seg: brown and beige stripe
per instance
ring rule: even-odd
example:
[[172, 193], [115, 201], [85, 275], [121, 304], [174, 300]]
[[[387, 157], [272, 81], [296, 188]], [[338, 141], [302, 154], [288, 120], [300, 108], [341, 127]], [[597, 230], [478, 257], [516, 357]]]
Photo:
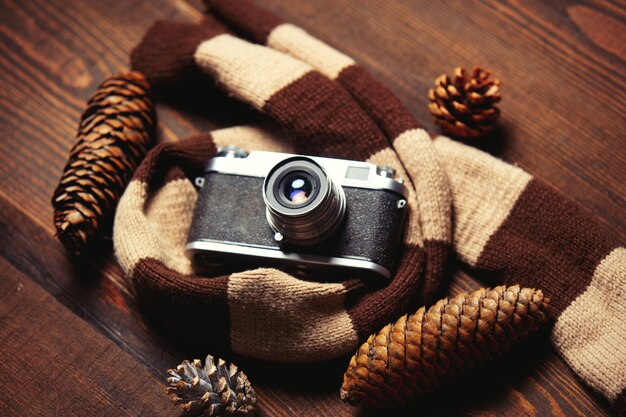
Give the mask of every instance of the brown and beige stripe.
[[[223, 34], [201, 43], [194, 54], [198, 67], [207, 72], [231, 93], [277, 120], [293, 137], [300, 152], [314, 151], [323, 155], [364, 159], [373, 153], [388, 146], [384, 137], [377, 127], [343, 89], [317, 72], [309, 65], [290, 56], [259, 45], [252, 44], [228, 34]], [[329, 126], [326, 122], [331, 120], [333, 124]]]

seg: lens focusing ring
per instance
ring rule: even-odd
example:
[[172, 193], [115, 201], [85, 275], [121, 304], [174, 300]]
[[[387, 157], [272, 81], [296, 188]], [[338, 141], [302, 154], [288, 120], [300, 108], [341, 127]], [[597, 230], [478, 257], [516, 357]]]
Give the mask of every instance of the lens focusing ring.
[[[282, 234], [285, 242], [301, 245], [312, 245], [322, 241], [333, 233], [342, 222], [346, 209], [345, 195], [341, 186], [337, 186], [319, 165], [311, 159], [304, 157], [294, 157], [282, 161], [273, 168], [265, 179], [263, 190], [267, 221], [273, 230]], [[275, 190], [286, 176], [299, 171], [310, 173], [317, 180], [315, 192], [305, 204], [290, 206], [281, 203], [275, 196], [283, 190]]]

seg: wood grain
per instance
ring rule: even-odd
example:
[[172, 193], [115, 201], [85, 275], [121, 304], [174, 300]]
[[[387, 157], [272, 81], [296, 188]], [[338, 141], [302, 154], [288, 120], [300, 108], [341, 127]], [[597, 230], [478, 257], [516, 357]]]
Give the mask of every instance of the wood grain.
[[39, 287], [9, 264], [6, 259], [0, 259], [0, 268], [2, 275], [0, 282], [0, 337], [2, 342], [0, 383], [3, 389], [0, 405], [3, 415], [100, 415], [121, 416], [125, 415], [170, 416], [176, 415], [164, 393], [166, 386], [129, 355], [54, 299], [49, 293]]
[[[80, 263], [68, 257], [54, 236], [50, 198], [74, 140], [78, 120], [86, 101], [102, 79], [128, 67], [128, 53], [152, 23], [161, 18], [198, 21], [203, 11], [200, 0], [133, 0], [96, 2], [87, 0], [4, 0], [0, 5], [1, 66], [0, 215], [2, 280], [0, 284], [0, 384], [0, 415], [72, 415], [69, 405], [76, 405], [74, 414], [149, 415], [171, 414], [174, 410], [162, 393], [163, 371], [184, 359], [206, 354], [180, 345], [140, 312], [106, 243], [101, 258]], [[428, 118], [426, 93], [436, 76], [457, 66], [481, 65], [492, 69], [503, 84], [502, 118], [499, 129], [480, 146], [546, 180], [595, 215], [619, 240], [626, 241], [626, 49], [626, 6], [611, 0], [567, 1], [511, 1], [435, 2], [424, 0], [364, 1], [338, 0], [258, 0], [264, 6], [347, 53], [374, 72], [434, 132], [438, 131]], [[610, 415], [610, 406], [584, 386], [549, 346], [545, 335], [396, 415], [563, 415]], [[284, 366], [230, 357], [249, 375], [258, 391], [261, 416], [363, 416], [380, 414], [360, 412], [340, 402], [337, 393], [346, 358], [316, 366]], [[159, 140], [176, 140], [214, 127], [239, 123], [250, 115], [220, 93], [205, 97], [189, 97], [190, 103], [159, 103]], [[484, 285], [460, 270], [452, 283], [451, 294]], [[132, 370], [135, 377], [128, 380], [106, 367], [109, 362]], [[207, 103], [201, 110], [192, 110], [196, 102]], [[24, 377], [40, 379], [29, 387]], [[77, 386], [71, 375], [84, 383]]]

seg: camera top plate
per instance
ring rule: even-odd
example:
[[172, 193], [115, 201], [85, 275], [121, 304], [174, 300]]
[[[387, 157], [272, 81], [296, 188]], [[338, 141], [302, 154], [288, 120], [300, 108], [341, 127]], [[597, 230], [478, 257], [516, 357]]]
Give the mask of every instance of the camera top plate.
[[[393, 191], [408, 199], [408, 190], [402, 181], [390, 178], [388, 169], [384, 169], [372, 163], [342, 159], [263, 151], [253, 151], [244, 157], [235, 157], [227, 155], [219, 155], [210, 159], [205, 166], [204, 173], [217, 172], [224, 174], [239, 175], [265, 178], [275, 166], [285, 159], [297, 157], [309, 158], [321, 166], [337, 185], [350, 187]], [[246, 154], [243, 150], [240, 155]]]

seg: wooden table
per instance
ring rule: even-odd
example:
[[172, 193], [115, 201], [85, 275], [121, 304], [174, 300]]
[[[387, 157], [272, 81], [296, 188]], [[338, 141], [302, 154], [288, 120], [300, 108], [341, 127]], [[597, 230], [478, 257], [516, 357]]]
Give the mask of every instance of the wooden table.
[[[0, 193], [1, 268], [0, 293], [0, 415], [178, 415], [164, 393], [164, 371], [195, 352], [175, 346], [166, 333], [142, 317], [108, 246], [102, 249], [101, 256], [79, 262], [69, 258], [54, 236], [50, 198], [74, 140], [77, 123], [86, 101], [103, 78], [128, 68], [128, 53], [155, 19], [199, 20], [203, 9], [199, 0], [106, 0], [3, 0], [2, 5], [2, 121]], [[485, 65], [503, 81], [502, 119], [498, 130], [483, 147], [546, 180], [594, 214], [619, 239], [626, 242], [626, 64], [626, 6], [617, 0], [549, 1], [518, 1], [342, 0], [259, 0], [264, 6], [356, 58], [396, 92], [405, 104], [435, 132], [426, 110], [427, 90], [437, 75], [459, 66]], [[340, 402], [337, 393], [346, 359], [316, 366], [283, 366], [237, 358], [257, 388], [261, 416], [451, 415], [610, 415], [610, 405], [583, 385], [550, 347], [545, 333], [502, 358], [411, 407], [393, 413], [362, 413]], [[223, 113], [194, 114], [159, 105], [159, 140], [175, 140], [225, 124]], [[482, 285], [461, 271], [457, 272], [450, 293]]]

